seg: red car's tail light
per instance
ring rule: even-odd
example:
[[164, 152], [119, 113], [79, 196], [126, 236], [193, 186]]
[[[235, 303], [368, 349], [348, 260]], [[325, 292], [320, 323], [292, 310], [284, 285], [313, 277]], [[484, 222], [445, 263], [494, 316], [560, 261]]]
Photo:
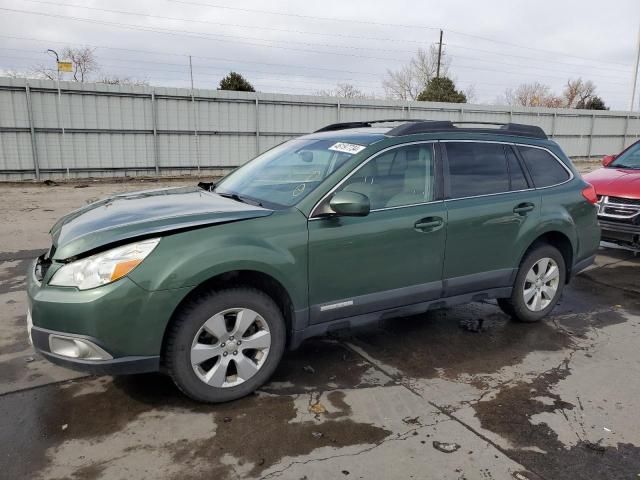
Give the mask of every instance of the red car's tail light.
[[598, 195], [597, 197], [596, 191], [593, 185], [589, 184], [582, 190], [582, 194], [585, 199], [594, 205], [598, 203]]

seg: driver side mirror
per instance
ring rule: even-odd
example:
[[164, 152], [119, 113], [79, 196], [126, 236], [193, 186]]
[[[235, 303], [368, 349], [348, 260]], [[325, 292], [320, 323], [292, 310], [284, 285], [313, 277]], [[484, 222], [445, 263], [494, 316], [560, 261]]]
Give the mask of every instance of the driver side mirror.
[[609, 166], [612, 162], [616, 159], [617, 155], [607, 155], [602, 158], [602, 165], [605, 167]]
[[329, 205], [335, 213], [341, 216], [367, 216], [370, 212], [370, 201], [368, 197], [360, 193], [348, 191], [342, 191], [335, 194], [330, 201]]

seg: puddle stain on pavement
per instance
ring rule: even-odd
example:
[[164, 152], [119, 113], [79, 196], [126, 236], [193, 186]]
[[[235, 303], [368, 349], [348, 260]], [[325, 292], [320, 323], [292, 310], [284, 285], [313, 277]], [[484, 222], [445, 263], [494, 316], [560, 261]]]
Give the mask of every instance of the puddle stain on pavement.
[[275, 464], [284, 457], [295, 457], [308, 454], [317, 448], [326, 447], [341, 448], [352, 445], [377, 444], [390, 435], [391, 431], [369, 424], [355, 422], [347, 417], [351, 408], [344, 403], [344, 396], [340, 397], [339, 392], [334, 392], [329, 401], [337, 401], [339, 410], [323, 416], [329, 419], [320, 422], [312, 421], [292, 422], [296, 416], [293, 398], [286, 396], [268, 396], [257, 399], [249, 397], [236, 402], [219, 406], [216, 410], [217, 431], [214, 438], [189, 442], [182, 442], [171, 447], [175, 462], [196, 468], [204, 461], [210, 461], [211, 475], [221, 468], [217, 457], [227, 454], [236, 459], [242, 465], [248, 462], [248, 476], [256, 475]]
[[[590, 279], [579, 276], [573, 280], [548, 320], [532, 324], [525, 324], [512, 321], [492, 302], [473, 303], [447, 309], [431, 311], [424, 314], [406, 318], [391, 319], [381, 323], [381, 327], [358, 335], [355, 343], [381, 362], [391, 366], [411, 377], [424, 379], [442, 377], [453, 380], [462, 374], [473, 375], [494, 373], [504, 367], [518, 364], [532, 351], [559, 351], [572, 348], [576, 338], [582, 338], [590, 330], [626, 322], [625, 312], [640, 314], [640, 296], [620, 289], [604, 288]], [[476, 333], [459, 326], [474, 319], [483, 319], [481, 331]], [[634, 271], [632, 276], [638, 280], [638, 271]], [[607, 269], [597, 269], [598, 274]]]
[[483, 428], [509, 440], [513, 448], [508, 450], [509, 457], [545, 478], [569, 478], [579, 480], [605, 479], [612, 480], [627, 480], [636, 477], [640, 471], [640, 448], [628, 443], [619, 443], [617, 447], [593, 445], [578, 434], [579, 440], [577, 444], [568, 448], [560, 441], [556, 432], [545, 423], [531, 423], [531, 417], [541, 413], [563, 412], [581, 407], [562, 400], [559, 395], [552, 392], [552, 387], [571, 374], [568, 362], [539, 376], [530, 383], [522, 382], [514, 384], [502, 389], [491, 400], [476, 402], [472, 407]]
[[[196, 404], [178, 392], [169, 379], [160, 375], [140, 375], [112, 379], [105, 377], [83, 382], [73, 382], [20, 392], [0, 398], [0, 418], [4, 419], [0, 435], [0, 455], [5, 461], [7, 478], [33, 478], [57, 461], [56, 452], [65, 442], [86, 440], [89, 454], [81, 461], [85, 474], [76, 469], [75, 478], [91, 478], [102, 470], [99, 458], [92, 460], [90, 451], [101, 451], [101, 444], [117, 433], [126, 430], [128, 424], [143, 416], [146, 433], [140, 432], [144, 441], [128, 447], [128, 453], [133, 454], [138, 450], [153, 449], [155, 454], [169, 456], [187, 471], [223, 476], [235, 467], [221, 460], [231, 458], [236, 465], [254, 475], [275, 464], [283, 457], [305, 455], [320, 447], [340, 448], [352, 445], [377, 444], [391, 434], [389, 430], [366, 423], [358, 423], [349, 418], [352, 409], [344, 400], [344, 394], [338, 391], [330, 392], [326, 399], [334, 405], [333, 413], [319, 416], [319, 420], [293, 421], [297, 414], [293, 396], [252, 395], [231, 403], [216, 405]], [[201, 421], [201, 414], [210, 415], [216, 427], [207, 438], [177, 440], [169, 434], [158, 450], [158, 445], [145, 445], [144, 439], [156, 432], [155, 423], [177, 411], [194, 414], [194, 421]], [[25, 450], [30, 452], [29, 462], [22, 462]]]
[[[554, 327], [545, 323], [533, 324], [522, 324], [510, 321], [494, 304], [471, 304], [455, 308], [431, 312], [413, 317], [387, 321], [380, 331], [359, 335], [357, 343], [373, 357], [413, 378], [430, 378], [443, 377], [454, 379], [461, 374], [475, 375], [493, 373], [505, 366], [517, 364], [529, 353], [536, 350], [555, 351], [570, 347], [572, 343], [571, 337]], [[459, 323], [470, 318], [484, 318], [482, 332], [474, 333], [459, 327]]]
[[265, 392], [281, 394], [296, 394], [303, 393], [313, 390], [330, 390], [350, 388], [362, 388], [393, 383], [391, 379], [374, 382], [367, 380], [367, 373], [371, 371], [372, 367], [351, 351], [337, 342], [320, 339], [312, 339], [305, 342], [298, 350], [286, 353], [269, 383], [260, 389]]

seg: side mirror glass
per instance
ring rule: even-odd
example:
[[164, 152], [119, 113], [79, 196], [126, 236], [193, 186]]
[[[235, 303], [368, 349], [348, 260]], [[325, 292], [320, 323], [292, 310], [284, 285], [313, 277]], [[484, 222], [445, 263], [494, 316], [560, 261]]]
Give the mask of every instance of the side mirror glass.
[[602, 161], [602, 165], [605, 167], [609, 166], [616, 158], [616, 155], [607, 155], [603, 157]]
[[335, 213], [341, 216], [367, 216], [370, 212], [370, 201], [368, 197], [360, 193], [347, 191], [342, 191], [335, 194], [330, 201], [329, 205]]

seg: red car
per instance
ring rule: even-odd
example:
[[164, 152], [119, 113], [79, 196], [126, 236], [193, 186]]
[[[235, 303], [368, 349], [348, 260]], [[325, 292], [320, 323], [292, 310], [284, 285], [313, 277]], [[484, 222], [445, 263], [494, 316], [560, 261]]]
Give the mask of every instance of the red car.
[[605, 156], [601, 162], [604, 167], [585, 175], [584, 179], [594, 186], [597, 194], [599, 207], [598, 216], [602, 231], [602, 240], [638, 250], [640, 250], [640, 140], [619, 154]]

